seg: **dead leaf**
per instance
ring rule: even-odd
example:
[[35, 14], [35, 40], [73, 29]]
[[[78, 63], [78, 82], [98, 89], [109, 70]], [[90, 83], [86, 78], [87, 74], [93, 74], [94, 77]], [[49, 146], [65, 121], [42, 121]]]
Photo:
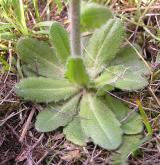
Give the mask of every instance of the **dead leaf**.
[[80, 150], [73, 150], [71, 151], [70, 151], [66, 154], [65, 154], [60, 158], [68, 162], [70, 162], [70, 161], [79, 159], [81, 156]]

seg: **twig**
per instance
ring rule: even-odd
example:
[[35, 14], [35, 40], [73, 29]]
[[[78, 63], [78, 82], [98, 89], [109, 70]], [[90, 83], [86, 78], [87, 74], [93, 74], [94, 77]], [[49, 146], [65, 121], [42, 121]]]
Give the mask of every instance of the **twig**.
[[0, 165], [4, 165], [10, 163], [8, 162], [14, 158], [14, 155], [11, 155], [9, 158], [4, 160], [5, 161], [0, 162]]
[[[51, 152], [56, 149], [55, 148], [57, 148], [58, 146], [62, 145], [63, 142], [65, 141], [65, 139], [63, 140], [60, 143], [58, 141], [53, 145], [53, 147], [51, 147], [51, 149], [47, 151], [44, 154], [38, 161], [38, 162], [35, 163], [35, 165], [38, 165], [41, 164], [42, 161], [48, 156], [48, 154], [50, 154], [50, 152]], [[57, 155], [57, 153], [55, 155]], [[58, 144], [59, 143], [59, 144]]]
[[0, 120], [0, 127], [5, 124], [8, 120], [16, 115], [17, 115], [27, 109], [25, 108], [20, 111], [16, 113], [14, 112], [9, 115], [9, 116], [2, 120]]
[[94, 154], [96, 150], [97, 146], [96, 144], [95, 146], [92, 153], [90, 161], [92, 164], [94, 160]]
[[158, 98], [157, 98], [155, 94], [151, 88], [150, 86], [149, 88], [148, 88], [153, 97], [159, 106], [160, 106], [160, 102]]
[[[137, 104], [134, 103], [126, 100], [117, 96], [114, 94], [108, 91], [106, 91], [107, 93], [116, 98], [124, 102], [137, 108], [138, 108]], [[150, 108], [144, 107], [143, 108], [143, 109], [155, 112], [157, 113], [159, 111], [156, 111]]]
[[0, 103], [0, 105], [2, 105], [10, 95], [10, 93], [11, 95], [14, 89], [14, 86], [5, 97]]
[[33, 108], [30, 113], [28, 118], [26, 122], [23, 130], [21, 135], [19, 139], [19, 142], [23, 142], [23, 141], [28, 129], [32, 119], [35, 112], [35, 108]]
[[16, 132], [13, 127], [8, 124], [6, 124], [7, 126], [15, 136], [18, 140], [19, 138], [19, 136]]
[[44, 136], [44, 134], [41, 134], [41, 135], [38, 139], [33, 145], [34, 146], [28, 146], [27, 149], [26, 155], [25, 160], [26, 158], [26, 163], [27, 165], [31, 165], [34, 164], [33, 161], [32, 156], [31, 158], [32, 154], [32, 149], [33, 151], [35, 147], [40, 143]]
[[49, 7], [53, 0], [49, 0], [51, 1], [48, 1], [47, 5], [45, 7], [40, 16], [42, 18], [47, 11]]
[[40, 143], [44, 136], [44, 133], [41, 134], [41, 135], [31, 148], [31, 150], [32, 150]]
[[47, 157], [45, 156], [49, 156], [47, 155], [51, 152], [50, 151], [46, 151], [44, 155], [40, 158], [36, 164], [37, 165], [38, 165]]
[[130, 43], [126, 38], [127, 43], [131, 46], [139, 57], [144, 63], [145, 65], [148, 69], [150, 73], [151, 74], [152, 74], [152, 70], [148, 63], [147, 63], [143, 57], [139, 52], [134, 46], [132, 43]]
[[[137, 7], [133, 7], [135, 8], [130, 8], [120, 9], [116, 9], [118, 13], [119, 12], [128, 12], [137, 11]], [[156, 5], [158, 6], [151, 6], [150, 9], [160, 9], [160, 5]], [[147, 7], [142, 7], [144, 6], [140, 7], [140, 10], [145, 10], [146, 8]]]
[[32, 160], [30, 156], [28, 156], [26, 163], [27, 161], [27, 165], [33, 165]]

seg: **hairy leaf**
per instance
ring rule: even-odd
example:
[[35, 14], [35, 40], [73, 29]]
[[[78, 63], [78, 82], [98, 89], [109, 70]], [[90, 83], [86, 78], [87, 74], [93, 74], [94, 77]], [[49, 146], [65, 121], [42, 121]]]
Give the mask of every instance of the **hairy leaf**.
[[24, 64], [21, 68], [23, 72], [24, 76], [29, 77], [37, 77], [38, 75], [38, 74], [25, 65]]
[[75, 144], [82, 146], [85, 146], [86, 144], [86, 137], [83, 130], [81, 126], [80, 118], [81, 117], [77, 116], [73, 119], [73, 121], [69, 123], [66, 127], [66, 128], [63, 129], [63, 133], [66, 135], [66, 139], [74, 143]]
[[107, 23], [100, 28], [101, 29], [96, 30], [92, 37], [90, 39], [88, 45], [86, 49], [85, 58], [86, 56], [87, 63], [89, 67], [95, 67], [95, 69], [100, 69], [98, 68], [102, 66], [100, 65], [104, 65], [107, 61], [107, 63], [113, 59], [118, 51], [120, 46], [121, 45], [124, 38], [124, 33], [125, 35], [124, 28], [122, 22], [118, 19], [110, 19]]
[[87, 85], [87, 84], [89, 81], [89, 77], [87, 73], [82, 59], [78, 57], [75, 58], [74, 56], [74, 58], [70, 58], [68, 61], [67, 65], [67, 69], [66, 76], [71, 82], [76, 83], [80, 85]]
[[8, 32], [0, 32], [0, 41], [4, 40], [5, 41], [12, 40], [16, 39], [16, 35], [12, 34], [14, 33]]
[[[130, 70], [130, 73], [127, 75], [125, 79], [118, 82], [117, 81], [116, 87], [125, 90], [135, 90], [143, 88], [148, 85], [148, 81], [146, 76], [151, 73], [144, 63], [137, 54], [137, 53], [133, 48], [132, 46], [128, 45], [126, 46], [124, 46], [117, 55], [115, 59], [114, 61], [113, 59], [112, 65], [123, 65], [126, 69]], [[135, 45], [138, 51], [139, 50], [141, 54], [141, 51], [139, 47], [137, 46], [139, 45]]]
[[[84, 54], [86, 50], [85, 49], [88, 43], [88, 42], [92, 35], [90, 34], [88, 34], [81, 37], [82, 53], [83, 54]], [[85, 62], [85, 61], [84, 60], [84, 62]]]
[[113, 91], [114, 89], [115, 88], [111, 85], [106, 85], [101, 88], [98, 88], [97, 91], [96, 95], [99, 96], [105, 96], [106, 95], [106, 91], [109, 92], [109, 91]]
[[[0, 31], [3, 32], [7, 31], [12, 28], [14, 28], [14, 26], [10, 23], [5, 23], [1, 22], [0, 25]], [[1, 5], [3, 5], [2, 3]]]
[[34, 25], [34, 28], [47, 27], [47, 28], [52, 26], [53, 22], [54, 21], [42, 21], [44, 22], [39, 22]]
[[142, 120], [139, 114], [136, 112], [130, 109], [123, 103], [119, 100], [112, 97], [113, 96], [106, 95], [105, 102], [105, 103], [113, 112], [116, 116], [119, 121], [120, 121], [122, 125], [121, 127], [123, 130], [125, 134], [137, 134], [141, 132], [142, 132], [143, 128], [143, 125]]
[[81, 27], [82, 31], [86, 31], [96, 29], [94, 28], [98, 28], [102, 25], [106, 23], [106, 21], [112, 17], [112, 13], [109, 9], [104, 6], [94, 3], [82, 3], [81, 12]]
[[70, 48], [69, 37], [67, 32], [58, 22], [54, 22], [51, 27], [50, 30], [50, 35], [49, 35], [51, 43], [52, 43], [57, 52], [57, 56], [62, 63], [65, 64], [67, 60], [70, 55]]
[[133, 72], [133, 67], [131, 66], [132, 67], [121, 65], [116, 65], [118, 66], [114, 66], [108, 67], [95, 81], [95, 85], [96, 83], [97, 88], [101, 88], [107, 85], [111, 85], [117, 88], [124, 90], [131, 90], [129, 91], [141, 89], [148, 85], [148, 81], [147, 81], [146, 77], [141, 75], [141, 70], [134, 70]]
[[122, 141], [122, 130], [121, 130], [119, 121], [116, 118], [112, 111], [97, 97], [90, 94], [85, 94], [81, 102], [80, 110], [80, 114], [82, 129], [84, 129], [86, 136], [91, 138], [95, 144], [97, 144], [102, 147], [109, 150], [113, 150], [119, 147]]
[[149, 136], [144, 138], [140, 138], [142, 137], [140, 135], [137, 135], [133, 136], [124, 136], [124, 141], [122, 146], [118, 149], [117, 153], [114, 153], [112, 158], [113, 160], [112, 164], [115, 165], [125, 165], [129, 164], [127, 163], [127, 159], [129, 156], [130, 155], [140, 147], [138, 146], [140, 146], [144, 143], [150, 139], [150, 137]]
[[121, 65], [116, 65], [118, 66], [112, 66], [108, 68], [106, 68], [104, 72], [99, 76], [95, 79], [95, 83], [98, 88], [100, 88], [107, 85], [111, 85], [115, 86], [114, 85], [118, 80], [123, 78], [125, 72], [125, 68]]
[[17, 94], [22, 97], [26, 100], [34, 101], [39, 102], [52, 102], [52, 101], [56, 102], [61, 100], [65, 100], [71, 96], [78, 92], [78, 88], [72, 84], [67, 81], [69, 80], [63, 79], [56, 80], [48, 78], [44, 78], [40, 77], [41, 78], [36, 78], [32, 77], [34, 78], [29, 78], [21, 80], [21, 81], [18, 85], [17, 83], [16, 90]]
[[77, 114], [77, 108], [80, 96], [79, 95], [74, 97], [73, 98], [66, 102], [63, 106], [59, 107], [55, 107], [51, 105], [50, 105], [38, 114], [35, 125], [36, 129], [41, 132], [47, 132], [52, 131], [56, 129], [61, 126], [65, 126], [72, 120], [73, 116]]
[[[144, 76], [144, 75], [149, 73], [149, 70], [144, 63], [137, 54], [137, 53], [132, 46], [128, 45], [127, 45], [123, 47], [122, 47], [120, 51], [117, 54], [115, 59], [110, 63], [112, 66], [115, 65], [123, 65], [124, 67], [132, 69], [132, 71], [140, 73], [140, 75]], [[139, 51], [140, 55], [142, 52], [139, 46], [137, 45], [135, 45], [135, 48]]]
[[37, 39], [27, 38], [23, 38], [19, 40], [16, 46], [16, 51], [19, 56], [23, 62], [24, 63], [32, 70], [38, 74], [43, 76], [57, 78], [62, 77], [63, 73], [64, 73], [63, 68], [63, 67], [58, 64], [54, 49], [50, 48], [49, 45], [44, 42], [36, 40]]
[[131, 71], [122, 79], [120, 79], [116, 82], [115, 87], [119, 88], [119, 89], [132, 91], [134, 90], [138, 90], [143, 88], [147, 86], [148, 84], [148, 82], [146, 78], [141, 76], [139, 72], [135, 72]]

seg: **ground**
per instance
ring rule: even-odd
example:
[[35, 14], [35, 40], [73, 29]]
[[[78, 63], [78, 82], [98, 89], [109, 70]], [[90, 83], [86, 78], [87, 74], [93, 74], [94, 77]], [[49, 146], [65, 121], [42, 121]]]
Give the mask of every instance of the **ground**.
[[[33, 161], [35, 165], [48, 164], [88, 164], [99, 165], [111, 164], [111, 153], [96, 146], [91, 143], [84, 147], [79, 147], [70, 143], [70, 142], [65, 139], [61, 129], [51, 133], [38, 133], [34, 128], [35, 117], [38, 111], [40, 111], [43, 105], [23, 102], [23, 99], [17, 97], [14, 91], [15, 84], [19, 81], [20, 78], [15, 67], [13, 71], [9, 70], [0, 74], [0, 165], [26, 164], [31, 165]], [[150, 27], [148, 32], [143, 26], [137, 26], [138, 18], [136, 23], [132, 18], [138, 10], [133, 4], [129, 4], [128, 1], [121, 1], [113, 0], [109, 5], [119, 17], [123, 16], [127, 28], [128, 38], [132, 43], [134, 42], [139, 43], [143, 50], [143, 56], [146, 61], [151, 63], [154, 69], [158, 69], [158, 67], [155, 63], [156, 58], [159, 51], [160, 31], [160, 2], [156, 1], [150, 7], [144, 3], [138, 8], [141, 14], [146, 10], [146, 12], [142, 18], [145, 25]], [[151, 85], [140, 91], [129, 93], [120, 91], [116, 92], [116, 96], [127, 103], [131, 108], [135, 108], [137, 98], [141, 100], [153, 130], [153, 137], [143, 145], [139, 149], [136, 153], [129, 157], [129, 165], [160, 165], [160, 137], [159, 133], [160, 127], [160, 80], [158, 79], [151, 81], [151, 76], [149, 79]], [[60, 15], [55, 14], [56, 7], [51, 8], [51, 13], [50, 17], [63, 23], [69, 31], [67, 12], [67, 8], [64, 8]], [[12, 56], [17, 57], [13, 52], [3, 51], [0, 49], [6, 56], [7, 61]], [[32, 21], [31, 19], [27, 26], [32, 26]], [[146, 128], [143, 133], [145, 136], [147, 133]], [[44, 7], [40, 5], [42, 12], [43, 12]]]

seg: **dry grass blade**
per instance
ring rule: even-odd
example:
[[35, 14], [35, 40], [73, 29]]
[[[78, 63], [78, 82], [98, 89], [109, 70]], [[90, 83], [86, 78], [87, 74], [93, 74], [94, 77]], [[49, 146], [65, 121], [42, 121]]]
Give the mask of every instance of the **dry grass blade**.
[[30, 113], [24, 127], [21, 135], [19, 139], [19, 143], [20, 141], [22, 143], [29, 128], [31, 123], [31, 121], [35, 112], [35, 108], [33, 108]]

